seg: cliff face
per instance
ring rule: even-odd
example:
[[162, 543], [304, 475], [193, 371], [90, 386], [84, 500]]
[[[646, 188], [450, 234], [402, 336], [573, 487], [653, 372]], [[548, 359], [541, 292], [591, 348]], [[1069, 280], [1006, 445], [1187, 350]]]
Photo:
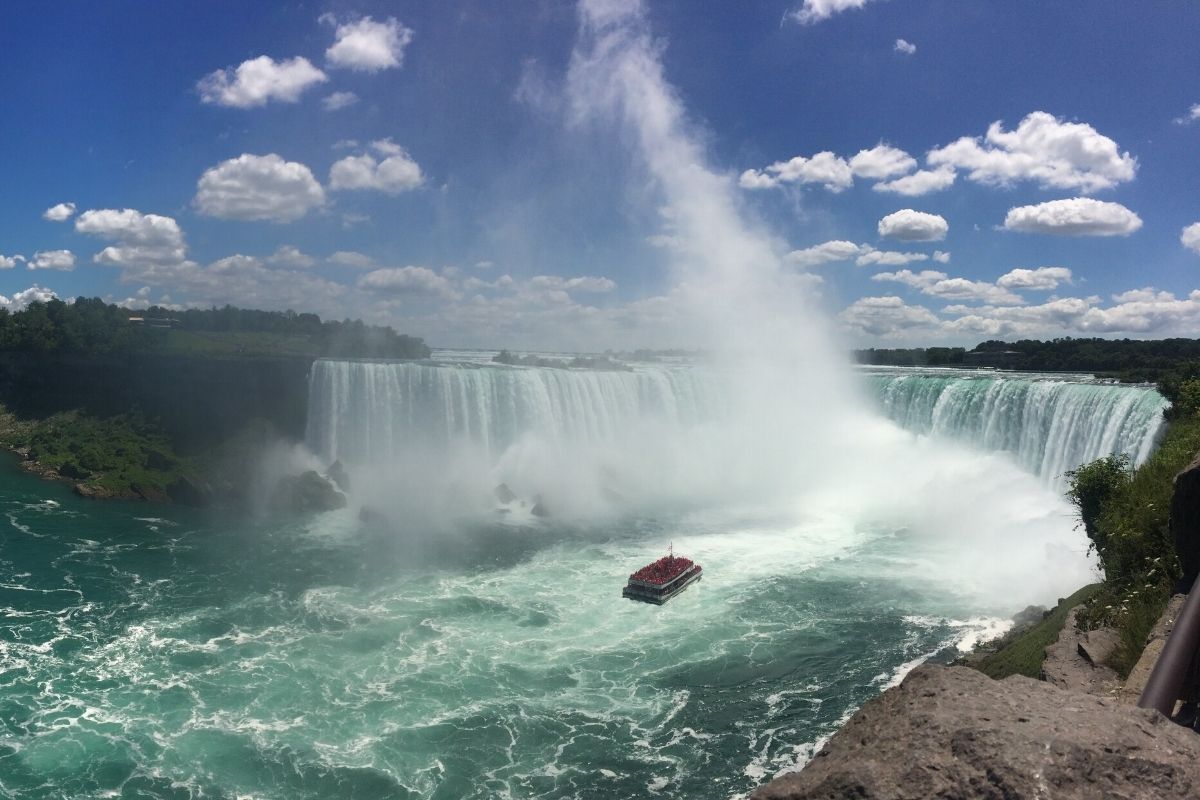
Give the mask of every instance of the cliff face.
[[1176, 476], [1170, 511], [1170, 528], [1183, 573], [1180, 583], [1181, 590], [1191, 586], [1200, 571], [1200, 455], [1190, 465]]
[[279, 434], [300, 440], [304, 436], [311, 357], [229, 358], [143, 354], [124, 357], [41, 356], [23, 353], [1, 353], [0, 358], [0, 402], [19, 417], [42, 418], [59, 411], [78, 409], [90, 415], [104, 417], [140, 409], [145, 416], [159, 420], [179, 451], [204, 449], [235, 434], [249, 419], [267, 419]]
[[998, 682], [968, 667], [921, 666], [898, 687], [867, 703], [833, 738], [802, 772], [786, 775], [758, 789], [752, 800], [799, 800], [803, 798], [997, 798], [1077, 798], [1114, 797], [1157, 799], [1200, 797], [1200, 736], [1167, 720], [1156, 712], [1120, 704], [1113, 699], [1073, 692], [1018, 675]]

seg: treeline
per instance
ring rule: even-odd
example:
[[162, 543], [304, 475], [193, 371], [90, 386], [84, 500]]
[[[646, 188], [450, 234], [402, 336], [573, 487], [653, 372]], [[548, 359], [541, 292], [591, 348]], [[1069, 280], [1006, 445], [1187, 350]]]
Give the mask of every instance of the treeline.
[[1113, 376], [1129, 382], [1154, 382], [1188, 362], [1200, 364], [1200, 339], [1122, 340], [1065, 337], [1046, 341], [1025, 339], [1013, 342], [990, 340], [981, 343], [971, 350], [944, 347], [893, 349], [869, 349], [855, 351], [856, 360], [861, 364], [907, 366], [998, 366], [1014, 370], [1087, 372]]
[[172, 330], [200, 333], [267, 335], [302, 339], [306, 350], [315, 355], [373, 358], [427, 358], [431, 351], [422, 339], [396, 333], [391, 327], [365, 325], [361, 320], [323, 321], [316, 314], [242, 309], [231, 307], [177, 311], [154, 306], [140, 313], [94, 298], [79, 298], [70, 304], [58, 299], [34, 303], [15, 313], [0, 308], [0, 350], [36, 353], [109, 354], [173, 350], [179, 343]]

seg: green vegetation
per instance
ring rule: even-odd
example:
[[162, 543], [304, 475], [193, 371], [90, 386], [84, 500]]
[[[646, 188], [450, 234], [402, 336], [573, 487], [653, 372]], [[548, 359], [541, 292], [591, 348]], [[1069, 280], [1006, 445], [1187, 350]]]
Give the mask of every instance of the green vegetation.
[[1200, 418], [1194, 398], [1200, 395], [1200, 383], [1185, 380], [1163, 392], [1177, 400], [1169, 415], [1172, 420], [1156, 452], [1141, 466], [1130, 471], [1127, 460], [1112, 456], [1087, 464], [1068, 474], [1071, 481], [1068, 497], [1076, 504], [1083, 525], [1104, 569], [1105, 579], [1101, 590], [1089, 601], [1079, 619], [1087, 629], [1109, 625], [1117, 629], [1122, 642], [1108, 663], [1124, 677], [1140, 657], [1147, 636], [1166, 604], [1181, 573], [1168, 523], [1175, 476], [1185, 468], [1200, 450]]
[[155, 306], [139, 313], [93, 298], [79, 298], [70, 304], [57, 299], [34, 303], [14, 314], [0, 308], [0, 350], [34, 353], [113, 354], [143, 352], [240, 356], [285, 355], [361, 358], [427, 358], [431, 352], [422, 339], [398, 334], [390, 327], [365, 325], [361, 320], [322, 321], [316, 314], [251, 310], [234, 308], [171, 310]]
[[994, 679], [1000, 679], [1017, 674], [1036, 679], [1040, 678], [1046, 648], [1055, 642], [1064, 625], [1069, 610], [1093, 597], [1101, 588], [1101, 584], [1094, 584], [1083, 588], [1059, 602], [1055, 608], [1033, 627], [1009, 641], [1003, 641], [1000, 648], [971, 665]]
[[632, 368], [605, 355], [597, 356], [576, 356], [570, 359], [562, 359], [548, 358], [532, 355], [523, 356], [514, 354], [507, 350], [503, 350], [491, 359], [496, 363], [517, 366], [526, 366], [544, 368], [606, 370], [615, 371], [630, 371]]
[[1091, 373], [1115, 378], [1127, 382], [1169, 382], [1173, 379], [1200, 377], [1200, 339], [1122, 340], [1065, 337], [1052, 340], [984, 341], [969, 351], [962, 348], [867, 349], [855, 352], [856, 361], [863, 364], [905, 366], [952, 366], [956, 367], [995, 366], [1024, 371], [1062, 371]]
[[55, 414], [43, 420], [19, 420], [7, 413], [0, 414], [0, 443], [25, 455], [33, 470], [47, 475], [50, 470], [62, 477], [79, 482], [82, 494], [101, 497], [167, 499], [166, 489], [179, 478], [192, 472], [191, 464], [176, 455], [160, 427], [135, 412], [102, 419], [70, 411]]

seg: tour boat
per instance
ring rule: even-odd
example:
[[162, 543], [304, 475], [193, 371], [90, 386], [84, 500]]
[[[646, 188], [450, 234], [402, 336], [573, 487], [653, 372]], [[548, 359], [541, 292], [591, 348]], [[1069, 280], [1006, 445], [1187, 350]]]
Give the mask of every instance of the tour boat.
[[643, 567], [630, 575], [627, 585], [623, 589], [623, 597], [643, 602], [661, 605], [681, 592], [687, 587], [701, 578], [702, 567], [690, 559], [680, 556], [675, 556], [672, 549], [667, 555]]

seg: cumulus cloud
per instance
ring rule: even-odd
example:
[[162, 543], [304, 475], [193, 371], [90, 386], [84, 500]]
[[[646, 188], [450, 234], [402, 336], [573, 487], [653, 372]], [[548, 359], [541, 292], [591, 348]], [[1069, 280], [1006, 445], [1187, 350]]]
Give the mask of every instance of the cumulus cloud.
[[855, 257], [861, 253], [864, 247], [849, 241], [841, 240], [833, 240], [804, 249], [795, 250], [787, 254], [786, 259], [791, 263], [801, 266], [813, 266], [833, 262], [845, 261]]
[[297, 162], [288, 162], [275, 153], [262, 156], [244, 154], [206, 170], [200, 178], [194, 204], [200, 214], [226, 219], [247, 220], [264, 220], [282, 223], [295, 221], [325, 203], [324, 191], [307, 166]]
[[384, 158], [379, 160], [367, 153], [346, 157], [334, 163], [330, 173], [330, 188], [336, 190], [375, 190], [395, 195], [419, 187], [425, 181], [419, 166], [403, 148], [389, 139], [373, 141], [371, 147]]
[[78, 232], [114, 242], [92, 258], [97, 263], [124, 266], [150, 264], [169, 264], [183, 261], [186, 255], [186, 247], [182, 231], [175, 219], [154, 214], [145, 214], [133, 209], [101, 209], [86, 211], [77, 218], [74, 229]]
[[336, 251], [327, 258], [328, 263], [359, 269], [366, 269], [374, 266], [374, 261], [367, 255], [354, 251]]
[[1026, 116], [1013, 131], [1005, 131], [1001, 122], [991, 123], [984, 137], [965, 137], [928, 153], [927, 162], [933, 166], [947, 166], [964, 170], [970, 180], [986, 185], [1009, 186], [1022, 181], [1034, 181], [1044, 188], [1073, 189], [1088, 193], [1113, 187], [1136, 177], [1137, 161], [1127, 152], [1120, 152], [1117, 143], [1084, 123], [1067, 123], [1046, 112], [1037, 111]]
[[856, 265], [861, 266], [871, 265], [884, 266], [896, 266], [914, 262], [928, 260], [929, 256], [922, 253], [891, 251], [877, 250], [864, 245], [863, 251], [856, 260]]
[[536, 290], [553, 290], [574, 291], [590, 293], [604, 293], [609, 292], [616, 288], [616, 283], [607, 277], [600, 277], [584, 276], [569, 278], [560, 276], [540, 275], [529, 280], [529, 287]]
[[957, 172], [950, 166], [943, 166], [933, 170], [921, 170], [912, 174], [889, 181], [877, 183], [873, 186], [874, 191], [895, 193], [906, 196], [919, 196], [949, 188], [955, 181]]
[[1050, 234], [1068, 236], [1127, 236], [1140, 229], [1143, 223], [1138, 215], [1121, 204], [1086, 198], [1072, 198], [1013, 208], [1008, 211], [1004, 224], [1005, 229], [1021, 232]]
[[41, 269], [45, 270], [68, 271], [74, 270], [76, 258], [70, 250], [60, 249], [61, 250], [42, 251], [36, 252], [32, 258], [27, 262], [28, 269], [33, 270]]
[[918, 290], [925, 294], [949, 300], [985, 302], [997, 305], [1012, 305], [1024, 303], [1021, 297], [991, 283], [960, 278], [951, 278], [945, 273], [933, 270], [925, 270], [918, 273], [906, 269], [895, 272], [875, 274], [871, 279], [875, 281], [890, 281], [902, 283]]
[[893, 296], [859, 298], [838, 315], [839, 320], [848, 327], [871, 335], [887, 337], [915, 329], [930, 328], [936, 327], [939, 321], [936, 315], [923, 306], [906, 304], [901, 298]]
[[56, 204], [43, 212], [43, 218], [50, 221], [61, 222], [66, 220], [75, 214], [76, 207], [75, 203], [70, 202]]
[[917, 49], [917, 46], [901, 38], [900, 38], [895, 41], [894, 48], [895, 51], [906, 55], [911, 55], [915, 53]]
[[299, 56], [278, 62], [264, 55], [244, 62], [238, 66], [214, 71], [200, 80], [196, 86], [204, 103], [244, 109], [263, 106], [271, 100], [290, 103], [297, 102], [304, 90], [328, 80], [327, 76], [305, 58]]
[[813, 183], [820, 184], [830, 191], [839, 192], [853, 185], [853, 175], [850, 165], [843, 159], [828, 151], [823, 151], [809, 158], [797, 156], [785, 162], [775, 162], [761, 171], [749, 169], [742, 173], [739, 179], [739, 185], [746, 189], [765, 189], [788, 183], [808, 184]]
[[1200, 254], [1200, 222], [1197, 222], [1183, 228], [1181, 232], [1180, 240], [1183, 246]]
[[1148, 287], [1114, 295], [1114, 306], [1100, 307], [1100, 298], [1057, 298], [1040, 305], [1020, 307], [947, 307], [944, 312], [964, 315], [944, 323], [944, 329], [950, 332], [992, 336], [1050, 336], [1062, 333], [1095, 335], [1100, 334], [1117, 334], [1149, 336], [1191, 336], [1200, 324], [1200, 290], [1191, 292], [1186, 298], [1178, 298], [1173, 294]]
[[948, 263], [951, 258], [951, 254], [948, 252], [939, 250], [935, 250], [932, 257], [934, 261], [941, 263]]
[[321, 101], [323, 108], [327, 111], [333, 111], [348, 107], [355, 104], [359, 101], [359, 97], [354, 92], [348, 91], [336, 91], [325, 97]]
[[804, 0], [802, 5], [786, 14], [785, 18], [801, 24], [813, 24], [827, 19], [835, 14], [848, 10], [862, 8], [869, 0]]
[[10, 298], [0, 294], [0, 307], [15, 312], [23, 309], [31, 303], [36, 302], [44, 303], [57, 298], [57, 294], [51, 290], [35, 285], [16, 293]]
[[880, 220], [877, 227], [879, 235], [888, 238], [892, 238], [902, 241], [938, 241], [944, 239], [948, 231], [948, 223], [943, 217], [910, 209], [903, 209], [886, 216]]
[[362, 276], [358, 281], [359, 288], [373, 292], [392, 295], [427, 295], [448, 297], [453, 295], [452, 285], [446, 278], [425, 267], [417, 266], [407, 266], [399, 268], [385, 268], [372, 271]]
[[1200, 119], [1200, 103], [1192, 105], [1186, 114], [1175, 119], [1174, 122], [1177, 124], [1185, 125]]
[[1024, 289], [1045, 291], [1057, 288], [1060, 283], [1070, 283], [1072, 279], [1072, 274], [1070, 269], [1063, 267], [1041, 267], [1033, 269], [1016, 268], [1002, 276], [996, 281], [997, 285], [1006, 289]]
[[[393, 17], [378, 23], [368, 16], [354, 21], [336, 25], [335, 43], [326, 50], [326, 60], [331, 67], [344, 68], [371, 73], [402, 66], [405, 49], [411, 42], [415, 33]], [[333, 17], [326, 15], [321, 18], [328, 22], [333, 22]]]
[[6, 256], [0, 253], [0, 270], [13, 269], [19, 263], [24, 263], [26, 260], [24, 256], [20, 255]]
[[873, 148], [861, 150], [849, 160], [849, 166], [855, 176], [871, 179], [882, 180], [905, 174], [917, 166], [916, 160], [903, 150], [881, 142]]
[[294, 246], [288, 245], [280, 245], [273, 254], [265, 259], [266, 263], [272, 266], [295, 269], [307, 269], [316, 265], [316, 259], [304, 253]]

